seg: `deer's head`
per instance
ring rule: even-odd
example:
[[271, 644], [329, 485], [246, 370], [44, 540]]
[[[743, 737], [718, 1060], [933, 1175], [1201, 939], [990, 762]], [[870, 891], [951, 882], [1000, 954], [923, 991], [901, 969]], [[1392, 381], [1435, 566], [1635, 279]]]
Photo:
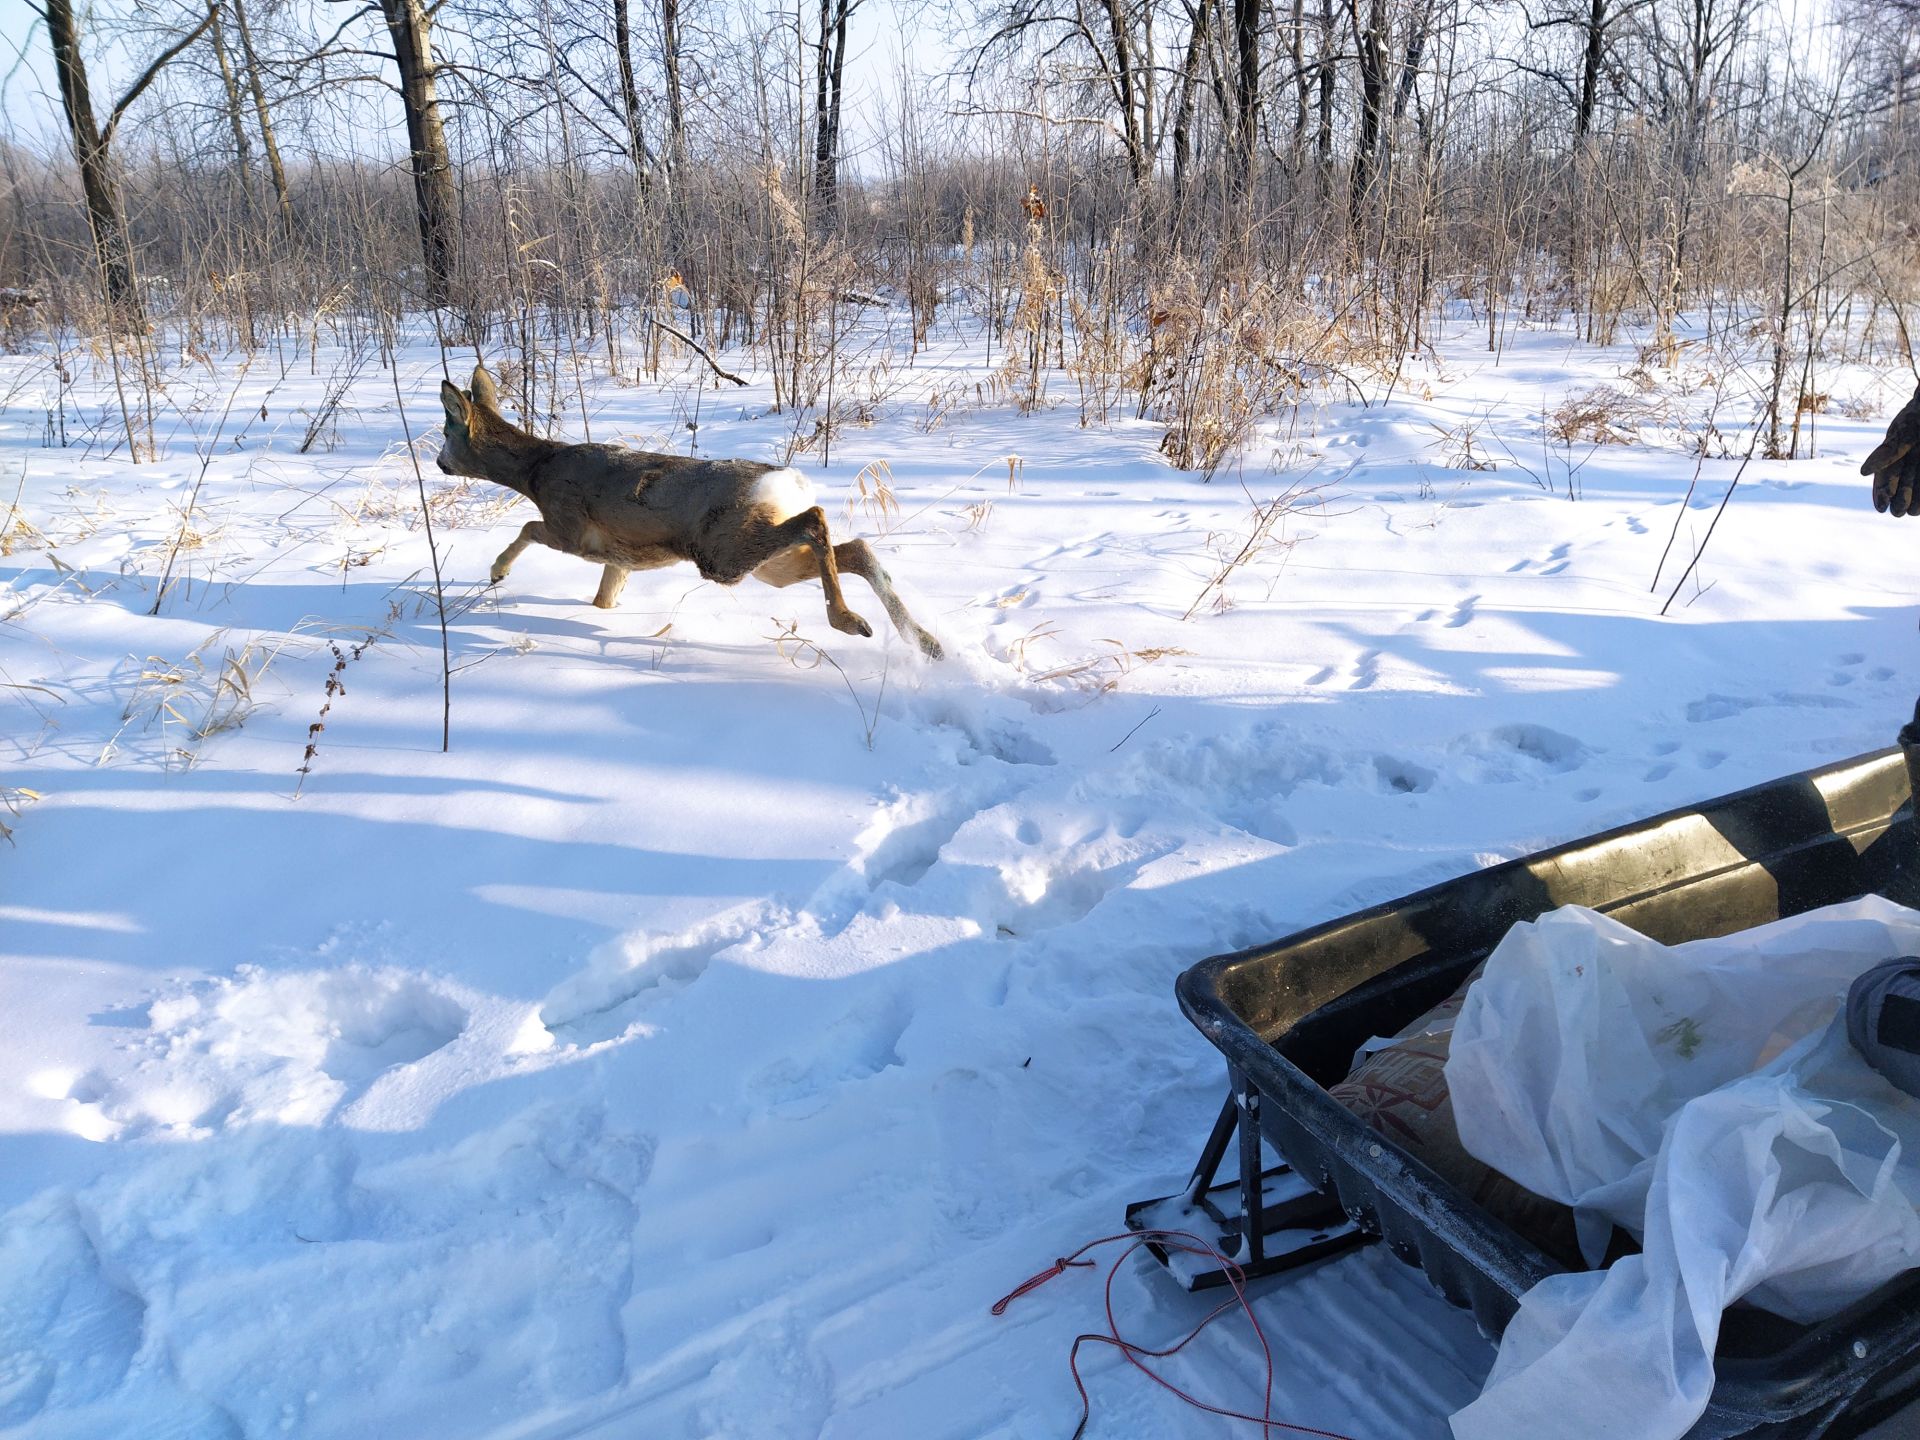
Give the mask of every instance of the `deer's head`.
[[476, 448], [483, 443], [490, 429], [495, 432], [511, 431], [512, 427], [499, 413], [497, 392], [493, 380], [482, 364], [476, 364], [468, 391], [463, 391], [449, 382], [442, 381], [441, 397], [445, 414], [443, 447], [437, 459], [438, 467], [446, 474], [472, 478], [492, 478]]

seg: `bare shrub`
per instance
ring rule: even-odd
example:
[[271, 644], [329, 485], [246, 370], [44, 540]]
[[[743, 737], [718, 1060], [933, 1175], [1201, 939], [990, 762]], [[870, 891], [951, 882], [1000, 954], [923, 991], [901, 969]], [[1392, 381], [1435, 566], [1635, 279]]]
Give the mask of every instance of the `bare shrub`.
[[1604, 384], [1569, 393], [1558, 407], [1549, 413], [1547, 431], [1550, 437], [1561, 444], [1586, 443], [1605, 445], [1631, 445], [1643, 442], [1645, 430], [1671, 426], [1675, 417], [1670, 401], [1658, 394]]

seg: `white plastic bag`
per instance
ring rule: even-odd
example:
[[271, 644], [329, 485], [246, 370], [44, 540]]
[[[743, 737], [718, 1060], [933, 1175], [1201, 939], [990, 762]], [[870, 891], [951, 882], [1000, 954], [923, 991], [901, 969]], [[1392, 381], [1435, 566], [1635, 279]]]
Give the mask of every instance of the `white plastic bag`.
[[1524, 1297], [1481, 1397], [1452, 1418], [1457, 1440], [1504, 1440], [1526, 1434], [1654, 1440], [1683, 1435], [1707, 1405], [1722, 1309], [1744, 1296], [1797, 1320], [1819, 1319], [1920, 1260], [1920, 1102], [1889, 1085], [1853, 1052], [1835, 1015], [1854, 976], [1892, 955], [1920, 953], [1920, 914], [1872, 897], [1723, 938], [1667, 948], [1592, 912], [1571, 907], [1513, 929], [1470, 991], [1456, 1026], [1447, 1077], [1463, 1142], [1470, 1152], [1536, 1191], [1575, 1206], [1591, 1257], [1615, 1221], [1642, 1237], [1643, 1251], [1601, 1271], [1554, 1276]]

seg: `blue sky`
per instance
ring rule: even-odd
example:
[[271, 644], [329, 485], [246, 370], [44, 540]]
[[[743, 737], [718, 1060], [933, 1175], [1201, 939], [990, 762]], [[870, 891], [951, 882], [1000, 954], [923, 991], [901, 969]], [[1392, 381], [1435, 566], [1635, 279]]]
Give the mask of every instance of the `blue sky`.
[[[910, 53], [915, 68], [923, 72], [948, 64], [951, 52], [936, 23], [948, 9], [917, 4], [912, 0], [868, 0], [855, 14], [851, 25], [849, 101], [852, 137], [857, 147], [864, 128], [861, 122], [871, 99], [882, 95], [891, 106], [902, 56]], [[6, 134], [42, 153], [66, 148], [52, 61], [44, 26], [24, 0], [0, 0], [0, 73], [10, 72], [0, 103]], [[100, 48], [83, 37], [98, 111], [103, 113], [136, 68], [129, 56]], [[117, 10], [118, 0], [105, 0]]]

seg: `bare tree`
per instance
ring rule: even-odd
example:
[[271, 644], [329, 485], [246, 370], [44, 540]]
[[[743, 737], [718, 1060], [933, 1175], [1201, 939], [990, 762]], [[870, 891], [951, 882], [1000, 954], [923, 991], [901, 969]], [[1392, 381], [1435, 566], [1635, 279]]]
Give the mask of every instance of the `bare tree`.
[[644, 193], [648, 185], [653, 159], [645, 142], [640, 99], [636, 82], [633, 59], [628, 0], [611, 0], [623, 117], [625, 121], [629, 155], [637, 182]]
[[836, 209], [842, 108], [844, 95], [848, 22], [861, 0], [820, 0], [816, 64], [815, 135], [812, 186], [816, 211], [830, 217]]
[[421, 250], [426, 274], [428, 303], [439, 308], [453, 301], [457, 243], [455, 229], [459, 212], [452, 165], [441, 117], [437, 89], [440, 67], [433, 52], [430, 13], [422, 0], [380, 0], [400, 79], [400, 96], [407, 129]]
[[261, 75], [261, 65], [255, 48], [244, 0], [225, 0], [232, 8], [246, 66], [247, 81], [276, 199], [282, 231], [286, 237], [292, 237], [294, 224], [290, 187]]
[[145, 322], [135, 281], [133, 256], [115, 174], [111, 144], [129, 107], [150, 87], [166, 64], [192, 44], [212, 25], [216, 12], [210, 7], [198, 23], [156, 55], [109, 110], [105, 126], [98, 124], [71, 0], [27, 0], [46, 22], [55, 62], [64, 115], [80, 172], [95, 258], [110, 303], [125, 321], [137, 326]]
[[1234, 0], [1234, 34], [1238, 63], [1236, 76], [1233, 157], [1230, 171], [1232, 194], [1237, 201], [1244, 194], [1251, 181], [1259, 124], [1261, 0]]

